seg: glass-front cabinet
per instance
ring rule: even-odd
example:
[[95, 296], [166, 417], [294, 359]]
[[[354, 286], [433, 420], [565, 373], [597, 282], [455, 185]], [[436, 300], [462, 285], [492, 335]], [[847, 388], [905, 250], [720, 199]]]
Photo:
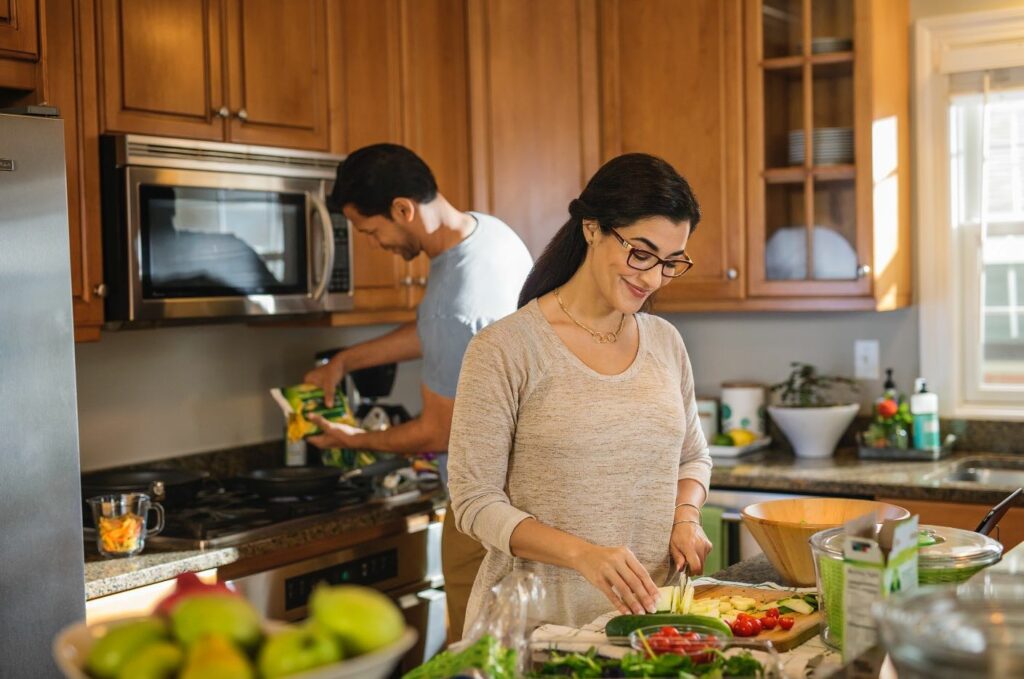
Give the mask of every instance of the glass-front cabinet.
[[746, 5], [747, 65], [747, 219], [748, 297], [790, 300], [792, 308], [893, 308], [909, 303], [909, 164], [907, 113], [906, 4], [900, 0], [748, 0]]

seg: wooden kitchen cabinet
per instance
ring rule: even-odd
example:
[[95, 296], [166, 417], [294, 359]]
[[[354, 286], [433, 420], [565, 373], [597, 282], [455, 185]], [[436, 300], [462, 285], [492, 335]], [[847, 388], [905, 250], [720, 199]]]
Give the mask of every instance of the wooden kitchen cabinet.
[[97, 76], [95, 55], [94, 10], [93, 0], [82, 0], [72, 3], [65, 0], [43, 0], [46, 14], [45, 33], [47, 48], [47, 70], [46, 87], [40, 98], [59, 109], [64, 123], [65, 153], [66, 157], [71, 280], [75, 341], [98, 341], [103, 317], [105, 286], [103, 281], [99, 176], [95, 169], [99, 163], [98, 136]]
[[324, 0], [293, 0], [287, 3], [261, 0], [100, 0], [98, 25], [102, 68], [102, 125], [105, 132], [139, 133], [321, 150], [328, 147], [328, 118], [326, 89], [326, 29]]
[[[976, 529], [982, 520], [992, 508], [988, 505], [938, 502], [933, 502], [886, 498], [876, 498], [880, 501], [906, 508], [913, 515], [920, 515], [919, 523], [924, 524], [954, 527], [972, 531]], [[997, 526], [998, 533], [993, 532], [992, 537], [998, 539], [1004, 546], [1006, 551], [1024, 541], [1024, 507], [1015, 507], [1010, 509]]]
[[[389, 142], [406, 145], [418, 153], [430, 166], [444, 195], [459, 209], [470, 208], [470, 172], [467, 89], [466, 3], [448, 0], [331, 0], [327, 7], [331, 152], [344, 154], [373, 143]], [[377, 246], [368, 237], [354, 234], [355, 300], [357, 313], [370, 313], [366, 318], [387, 322], [415, 319], [414, 309], [422, 297], [429, 271], [429, 261], [424, 255], [409, 263]], [[354, 314], [334, 314], [333, 324], [349, 324]]]
[[10, 58], [36, 61], [39, 57], [39, 21], [37, 0], [0, 0], [0, 58]]
[[907, 8], [906, 0], [746, 0], [746, 88], [748, 293], [745, 308], [892, 309], [910, 304], [909, 135]]
[[673, 281], [656, 295], [655, 309], [661, 311], [684, 309], [695, 301], [736, 300], [743, 296], [746, 276], [744, 271], [743, 94], [743, 41], [741, 0], [689, 0], [681, 12], [678, 0], [602, 0], [600, 41], [602, 96], [602, 161], [627, 152], [650, 152], [667, 160], [689, 181], [701, 205], [703, 216], [686, 249], [696, 266], [682, 278]]
[[225, 39], [227, 62], [228, 109], [232, 112], [227, 137], [232, 142], [275, 145], [295, 148], [326, 149], [328, 145], [328, 124], [325, 32], [326, 10], [322, 0], [290, 0], [287, 4], [276, 0], [224, 0], [227, 9]]
[[568, 217], [568, 206], [600, 165], [599, 143], [597, 9], [595, 0], [468, 0], [470, 115], [473, 207], [499, 217], [521, 236], [535, 259]]

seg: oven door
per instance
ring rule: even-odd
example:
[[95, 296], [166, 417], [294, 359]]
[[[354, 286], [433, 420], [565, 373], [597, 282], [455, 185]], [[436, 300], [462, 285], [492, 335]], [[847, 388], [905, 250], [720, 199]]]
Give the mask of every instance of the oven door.
[[325, 180], [138, 166], [128, 166], [125, 171], [128, 283], [130, 320], [149, 320], [291, 314], [325, 311], [336, 257], [336, 228], [324, 202]]
[[238, 591], [250, 601], [263, 617], [295, 622], [308, 616], [307, 602], [314, 588], [322, 582], [333, 584], [359, 584], [377, 589], [392, 598], [402, 610], [407, 623], [418, 631], [417, 645], [403, 658], [403, 668], [407, 670], [424, 663], [444, 647], [447, 635], [446, 604], [441, 567], [441, 522], [421, 516], [407, 518], [406, 531], [336, 551], [231, 580]]

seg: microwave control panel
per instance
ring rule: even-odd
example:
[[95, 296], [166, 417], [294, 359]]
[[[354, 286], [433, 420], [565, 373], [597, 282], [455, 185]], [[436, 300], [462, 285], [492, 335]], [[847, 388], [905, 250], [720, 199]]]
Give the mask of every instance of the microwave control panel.
[[350, 235], [348, 222], [342, 214], [331, 213], [332, 226], [334, 235], [335, 256], [334, 263], [327, 289], [329, 293], [339, 293], [346, 294], [352, 291], [352, 283], [350, 253]]

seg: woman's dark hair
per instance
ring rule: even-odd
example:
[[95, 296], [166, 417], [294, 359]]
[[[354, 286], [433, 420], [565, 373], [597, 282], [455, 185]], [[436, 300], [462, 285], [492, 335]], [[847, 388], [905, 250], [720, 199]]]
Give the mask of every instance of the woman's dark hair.
[[643, 218], [661, 216], [676, 222], [689, 221], [691, 234], [701, 219], [700, 208], [688, 182], [665, 160], [642, 152], [620, 155], [604, 164], [589, 181], [579, 198], [569, 203], [570, 218], [557, 232], [536, 262], [525, 282], [518, 300], [519, 307], [565, 284], [583, 263], [588, 247], [582, 231], [583, 220], [595, 220], [606, 235], [613, 228], [626, 227]]
[[331, 210], [340, 211], [345, 205], [352, 204], [363, 215], [368, 217], [382, 215], [390, 218], [391, 206], [395, 198], [404, 197], [419, 203], [429, 203], [437, 196], [438, 188], [432, 172], [423, 160], [408, 148], [394, 144], [381, 143], [360, 148], [348, 156], [338, 167], [336, 181], [327, 202]]

